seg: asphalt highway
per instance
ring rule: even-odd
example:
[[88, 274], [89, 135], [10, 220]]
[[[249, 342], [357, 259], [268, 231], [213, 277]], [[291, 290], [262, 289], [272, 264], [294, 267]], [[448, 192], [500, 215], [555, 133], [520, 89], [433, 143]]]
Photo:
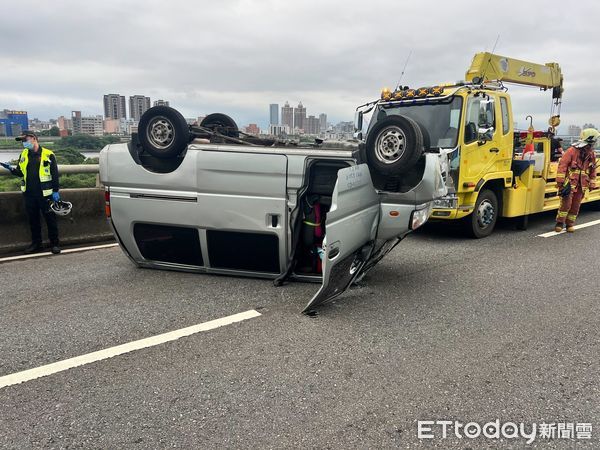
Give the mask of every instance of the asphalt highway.
[[[258, 316], [0, 388], [0, 446], [4, 448], [345, 448], [433, 447], [446, 448], [524, 447], [524, 438], [442, 437], [439, 428], [431, 439], [418, 438], [418, 421], [511, 422], [530, 424], [551, 423], [591, 423], [591, 438], [536, 438], [538, 448], [599, 448], [600, 439], [600, 224], [579, 229], [573, 235], [538, 236], [553, 229], [553, 214], [533, 216], [527, 231], [516, 231], [510, 221], [503, 221], [491, 238], [471, 241], [449, 225], [430, 224], [407, 238], [356, 286], [312, 317], [299, 314], [319, 285], [293, 282], [279, 288], [266, 280], [137, 269], [117, 247], [47, 257], [0, 262], [0, 386], [2, 377], [247, 311], [258, 311]], [[579, 218], [581, 224], [600, 220], [600, 212], [584, 210]]]

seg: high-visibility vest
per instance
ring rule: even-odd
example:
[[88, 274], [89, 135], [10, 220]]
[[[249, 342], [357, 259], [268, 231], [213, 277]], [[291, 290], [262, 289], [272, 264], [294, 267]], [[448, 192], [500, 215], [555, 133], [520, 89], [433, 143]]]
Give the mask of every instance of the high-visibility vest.
[[[40, 147], [41, 153], [41, 158], [39, 168], [39, 174], [40, 186], [42, 190], [42, 195], [45, 197], [52, 195], [52, 176], [50, 168], [51, 163], [50, 158], [54, 153], [46, 148]], [[21, 188], [22, 192], [26, 192], [27, 171], [27, 167], [29, 160], [29, 149], [24, 149], [20, 157], [18, 165], [23, 175], [23, 178], [21, 182]]]

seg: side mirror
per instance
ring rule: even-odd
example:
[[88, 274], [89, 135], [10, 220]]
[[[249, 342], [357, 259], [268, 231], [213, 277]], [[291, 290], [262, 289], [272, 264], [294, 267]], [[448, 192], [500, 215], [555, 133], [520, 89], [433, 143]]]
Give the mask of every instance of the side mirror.
[[356, 111], [355, 116], [354, 122], [354, 126], [355, 132], [359, 132], [362, 131], [363, 121], [363, 112], [361, 111]]

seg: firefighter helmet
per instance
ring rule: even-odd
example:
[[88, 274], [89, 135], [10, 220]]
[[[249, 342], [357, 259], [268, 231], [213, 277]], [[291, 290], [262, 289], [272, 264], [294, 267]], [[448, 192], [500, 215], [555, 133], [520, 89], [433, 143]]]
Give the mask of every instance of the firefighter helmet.
[[588, 145], [594, 146], [597, 142], [600, 136], [600, 132], [593, 128], [587, 128], [581, 131], [580, 140], [574, 143], [573, 145], [579, 148], [584, 147]]

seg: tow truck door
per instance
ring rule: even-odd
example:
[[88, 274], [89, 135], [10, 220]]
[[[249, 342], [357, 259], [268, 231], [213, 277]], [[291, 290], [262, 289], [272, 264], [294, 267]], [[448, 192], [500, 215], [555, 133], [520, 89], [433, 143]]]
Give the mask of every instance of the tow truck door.
[[332, 299], [342, 294], [359, 274], [371, 255], [373, 248], [378, 226], [380, 210], [380, 204], [378, 195], [372, 183], [368, 167], [365, 163], [339, 170], [336, 184], [333, 192], [331, 208], [326, 217], [326, 232], [323, 244], [322, 285], [320, 289], [306, 306], [303, 312]]

